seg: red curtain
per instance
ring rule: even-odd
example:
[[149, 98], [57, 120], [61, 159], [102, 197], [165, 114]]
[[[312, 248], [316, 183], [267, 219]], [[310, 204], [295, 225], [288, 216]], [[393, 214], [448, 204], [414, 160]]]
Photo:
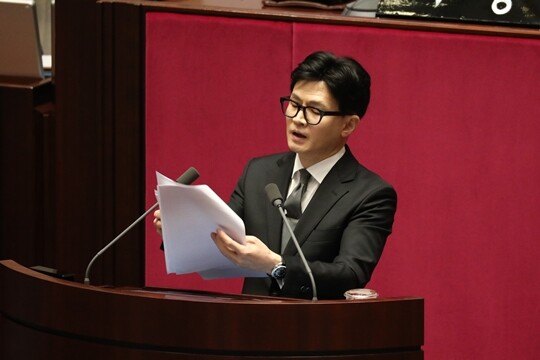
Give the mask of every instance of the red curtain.
[[[540, 330], [539, 291], [536, 286], [540, 273], [537, 261], [540, 257], [540, 228], [534, 225], [540, 210], [540, 167], [536, 158], [540, 151], [540, 41], [535, 40], [347, 26], [280, 22], [160, 13], [147, 14], [146, 103], [146, 133], [147, 203], [154, 203], [155, 170], [174, 178], [191, 165], [201, 172], [199, 183], [207, 184], [226, 201], [248, 158], [286, 150], [284, 121], [279, 109], [278, 97], [289, 93], [289, 73], [310, 51], [327, 50], [358, 59], [372, 75], [372, 100], [366, 115], [349, 145], [362, 163], [380, 174], [395, 186], [399, 199], [395, 226], [380, 263], [369, 286], [385, 297], [411, 295], [425, 298], [425, 357], [435, 359], [533, 359], [540, 350], [536, 337]], [[159, 239], [149, 222], [147, 228], [146, 285], [236, 292], [240, 290], [241, 280], [203, 281], [196, 275], [178, 276], [166, 275]]]

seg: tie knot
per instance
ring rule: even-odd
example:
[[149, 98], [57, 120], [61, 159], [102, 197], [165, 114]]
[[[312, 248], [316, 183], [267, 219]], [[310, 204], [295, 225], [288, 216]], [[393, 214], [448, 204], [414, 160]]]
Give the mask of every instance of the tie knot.
[[299, 183], [285, 201], [284, 206], [287, 211], [287, 216], [294, 219], [299, 219], [300, 215], [302, 214], [301, 203], [302, 198], [306, 190], [308, 181], [311, 176], [309, 172], [305, 169], [299, 169], [300, 177], [300, 181]]
[[303, 168], [299, 170], [300, 176], [300, 184], [303, 184], [301, 185], [306, 186], [311, 176], [311, 174], [304, 168]]

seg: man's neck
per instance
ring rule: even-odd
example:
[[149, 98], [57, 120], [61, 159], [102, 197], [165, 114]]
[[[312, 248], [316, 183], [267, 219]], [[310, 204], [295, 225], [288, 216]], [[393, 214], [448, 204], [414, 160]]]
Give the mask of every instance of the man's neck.
[[302, 167], [307, 169], [308, 168], [325, 160], [332, 157], [343, 150], [345, 148], [345, 144], [343, 146], [330, 153], [325, 156], [316, 158], [311, 158], [299, 153], [297, 155], [298, 159], [302, 165]]
[[297, 155], [293, 169], [293, 174], [297, 170], [304, 168], [308, 169], [313, 175], [318, 174], [322, 176], [314, 176], [317, 178], [326, 176], [325, 175], [345, 153], [347, 148], [343, 147], [332, 155], [324, 159], [305, 167], [304, 161], [303, 163], [299, 155]]

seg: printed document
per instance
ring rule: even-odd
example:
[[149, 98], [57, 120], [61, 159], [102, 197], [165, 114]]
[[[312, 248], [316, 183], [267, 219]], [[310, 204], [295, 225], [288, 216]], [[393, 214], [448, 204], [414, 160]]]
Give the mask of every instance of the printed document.
[[237, 277], [263, 277], [268, 275], [263, 273], [238, 267], [222, 255], [209, 235], [221, 227], [229, 236], [241, 244], [245, 243], [245, 228], [242, 220], [208, 185], [186, 185], [178, 183], [157, 172], [157, 194], [161, 215], [163, 240], [167, 273], [184, 274], [197, 272], [205, 279], [211, 279]]

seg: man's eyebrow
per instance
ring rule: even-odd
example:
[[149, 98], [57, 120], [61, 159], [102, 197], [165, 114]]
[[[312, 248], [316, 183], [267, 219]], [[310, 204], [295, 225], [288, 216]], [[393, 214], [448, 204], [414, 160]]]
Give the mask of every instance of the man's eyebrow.
[[[311, 100], [313, 101], [309, 101], [305, 104], [308, 106], [317, 107], [324, 107], [325, 105], [325, 104], [321, 102], [316, 100]], [[293, 93], [293, 94], [290, 95], [290, 99], [302, 104], [303, 102], [303, 100], [301, 99]]]

